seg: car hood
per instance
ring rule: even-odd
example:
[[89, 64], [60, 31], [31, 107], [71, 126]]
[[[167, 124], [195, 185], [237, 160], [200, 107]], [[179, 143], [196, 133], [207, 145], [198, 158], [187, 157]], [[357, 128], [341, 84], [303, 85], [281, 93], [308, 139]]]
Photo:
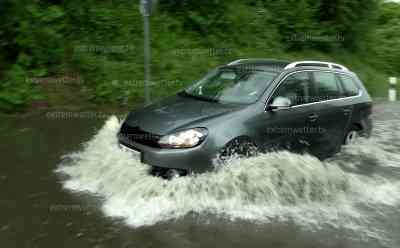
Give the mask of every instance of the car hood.
[[201, 124], [199, 122], [218, 116], [232, 112], [244, 107], [242, 106], [205, 101], [177, 95], [166, 99], [162, 101], [148, 106], [139, 110], [134, 111], [130, 113], [125, 122], [132, 127], [138, 127], [147, 132], [160, 135], [165, 135], [177, 129], [185, 127], [198, 122], [201, 128]]

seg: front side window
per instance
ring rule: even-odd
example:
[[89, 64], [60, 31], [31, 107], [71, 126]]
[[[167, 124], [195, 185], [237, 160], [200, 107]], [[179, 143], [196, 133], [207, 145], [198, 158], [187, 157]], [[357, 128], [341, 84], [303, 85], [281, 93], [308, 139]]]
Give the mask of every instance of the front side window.
[[266, 71], [248, 70], [242, 70], [228, 69], [219, 69], [212, 72], [202, 79], [190, 87], [185, 90], [185, 93], [192, 96], [200, 99], [231, 103], [248, 104], [253, 103], [258, 100], [265, 90], [276, 76], [276, 73]]
[[293, 107], [294, 106], [309, 103], [309, 98], [311, 91], [311, 81], [308, 72], [301, 72], [290, 75], [282, 83], [274, 94], [273, 98], [279, 97], [283, 97], [288, 98], [291, 102]]
[[344, 90], [345, 96], [349, 97], [358, 95], [360, 90], [356, 83], [353, 79], [348, 76], [342, 74], [338, 74], [340, 75], [337, 75], [342, 83], [343, 88]]
[[338, 81], [333, 73], [329, 72], [313, 72], [315, 83], [316, 90], [318, 101], [322, 101], [326, 100], [335, 99], [342, 97], [342, 94], [340, 86]]

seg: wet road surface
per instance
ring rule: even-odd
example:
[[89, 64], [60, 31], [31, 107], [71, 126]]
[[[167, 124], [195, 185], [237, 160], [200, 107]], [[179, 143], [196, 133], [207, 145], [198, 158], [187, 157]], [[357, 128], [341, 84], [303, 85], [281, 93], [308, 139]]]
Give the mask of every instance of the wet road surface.
[[211, 173], [165, 181], [148, 175], [148, 167], [129, 154], [118, 149], [115, 136], [120, 123], [116, 117], [102, 118], [56, 118], [48, 115], [1, 119], [0, 126], [1, 173], [0, 178], [0, 247], [86, 247], [104, 248], [157, 247], [384, 247], [400, 248], [400, 103], [380, 103], [375, 106], [373, 137], [356, 145], [343, 148], [342, 152], [333, 158], [322, 162], [310, 156], [295, 155], [286, 152], [266, 154], [255, 158], [233, 161], [230, 166]]

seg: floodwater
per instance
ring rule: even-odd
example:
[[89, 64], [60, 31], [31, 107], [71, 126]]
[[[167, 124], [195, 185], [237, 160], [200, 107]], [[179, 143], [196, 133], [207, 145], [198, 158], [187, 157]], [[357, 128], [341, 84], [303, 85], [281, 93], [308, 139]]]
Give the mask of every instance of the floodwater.
[[117, 117], [79, 116], [68, 118], [55, 118], [50, 115], [13, 118], [3, 118], [0, 123], [1, 172], [0, 177], [0, 247], [50, 247], [102, 248], [189, 247], [272, 247], [276, 248], [349, 247], [356, 248], [383, 247], [400, 248], [400, 103], [379, 103], [374, 106], [374, 129], [372, 138], [342, 149], [341, 153], [332, 158], [322, 162], [312, 156], [291, 154], [287, 152], [264, 154], [254, 158], [231, 161], [229, 166], [204, 174], [178, 178], [168, 181], [148, 175], [148, 165], [142, 164], [130, 154], [118, 149], [116, 136], [121, 121]]

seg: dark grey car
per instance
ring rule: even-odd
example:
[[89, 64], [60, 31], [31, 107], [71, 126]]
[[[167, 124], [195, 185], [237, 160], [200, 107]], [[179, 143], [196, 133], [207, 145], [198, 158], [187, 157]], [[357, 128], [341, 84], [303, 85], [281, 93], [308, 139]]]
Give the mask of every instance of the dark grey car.
[[358, 135], [369, 136], [372, 128], [371, 120], [372, 100], [358, 77], [342, 65], [327, 62], [311, 61], [288, 62], [262, 59], [247, 59], [236, 61], [218, 68], [191, 86], [176, 95], [141, 109], [131, 112], [123, 124], [118, 136], [121, 147], [140, 154], [141, 161], [152, 166], [157, 173], [184, 174], [194, 172], [202, 172], [213, 168], [216, 161], [222, 162], [235, 153], [245, 157], [259, 151], [263, 152], [280, 149], [288, 149], [295, 152], [308, 152], [322, 159], [332, 155], [340, 150], [341, 144], [352, 143]]

